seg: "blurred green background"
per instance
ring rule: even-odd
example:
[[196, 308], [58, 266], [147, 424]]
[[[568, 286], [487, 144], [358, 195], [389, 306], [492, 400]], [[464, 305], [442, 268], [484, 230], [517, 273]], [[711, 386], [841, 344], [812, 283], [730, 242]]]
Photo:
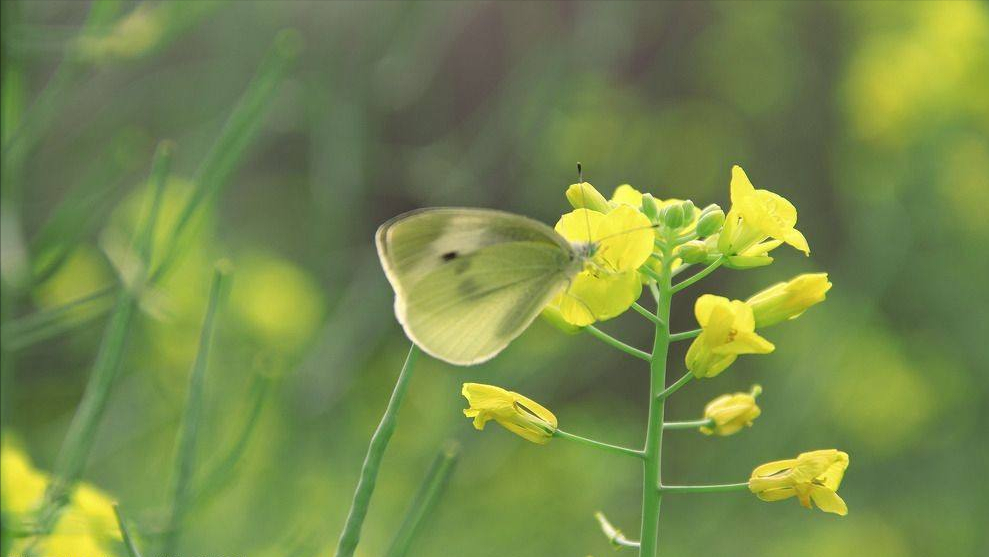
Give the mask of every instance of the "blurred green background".
[[[745, 272], [721, 271], [674, 301], [674, 330], [693, 329], [692, 300], [705, 291], [740, 298], [801, 272], [828, 271], [834, 284], [827, 301], [797, 321], [766, 331], [778, 350], [770, 356], [744, 357], [718, 379], [691, 384], [668, 404], [671, 419], [697, 419], [709, 398], [761, 383], [763, 415], [753, 428], [723, 440], [680, 431], [666, 436], [664, 479], [674, 483], [744, 482], [753, 466], [813, 449], [838, 447], [852, 456], [841, 494], [851, 509], [846, 519], [804, 510], [794, 501], [766, 505], [747, 494], [671, 495], [664, 501], [660, 544], [666, 555], [881, 555], [885, 557], [988, 555], [989, 386], [987, 333], [989, 257], [989, 4], [982, 2], [808, 2], [642, 3], [109, 2], [93, 20], [87, 2], [2, 1], [3, 432], [42, 470], [50, 470], [89, 373], [106, 318], [107, 298], [73, 309], [40, 333], [26, 328], [32, 317], [117, 282], [108, 252], [134, 228], [155, 143], [168, 137], [177, 143], [157, 244], [197, 187], [213, 184], [170, 272], [142, 305], [84, 477], [126, 507], [143, 538], [153, 540], [167, 509], [175, 439], [215, 259], [230, 258], [235, 268], [209, 366], [197, 478], [212, 469], [218, 481], [198, 500], [181, 541], [179, 555], [327, 555], [340, 532], [366, 448], [407, 350], [371, 240], [382, 221], [410, 208], [441, 205], [498, 207], [555, 223], [579, 159], [587, 179], [606, 194], [623, 182], [665, 197], [728, 205], [729, 168], [740, 163], [756, 185], [782, 194], [797, 206], [812, 258], [780, 248], [775, 265]], [[641, 478], [638, 463], [557, 440], [537, 447], [494, 426], [477, 433], [461, 413], [460, 383], [473, 380], [517, 390], [551, 408], [567, 431], [633, 446], [644, 437], [646, 368], [627, 356], [538, 322], [491, 364], [460, 369], [423, 358], [384, 463], [358, 555], [382, 555], [433, 457], [448, 438], [461, 441], [462, 455], [444, 497], [416, 540], [411, 555], [525, 556], [611, 554], [591, 515], [599, 509], [633, 538], [638, 530]], [[274, 84], [218, 171], [201, 168], [255, 72]], [[602, 327], [639, 347], [651, 339], [648, 325], [633, 312]], [[291, 63], [272, 71], [272, 46]], [[681, 364], [686, 343], [672, 350], [672, 374]]]

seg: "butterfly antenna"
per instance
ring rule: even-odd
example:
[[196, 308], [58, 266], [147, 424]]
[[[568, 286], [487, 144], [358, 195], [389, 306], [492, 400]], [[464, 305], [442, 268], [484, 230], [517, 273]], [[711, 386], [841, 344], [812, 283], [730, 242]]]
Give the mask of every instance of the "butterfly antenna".
[[636, 227], [626, 230], [617, 232], [606, 236], [601, 238], [599, 238], [598, 242], [618, 236], [642, 230], [650, 229], [654, 229], [658, 227], [658, 224], [653, 224], [648, 226]]
[[586, 205], [585, 192], [583, 185], [582, 164], [578, 161], [576, 165], [578, 173], [578, 186], [580, 190], [582, 207], [585, 211], [585, 220], [587, 236], [587, 243], [591, 244], [591, 234], [588, 210]]

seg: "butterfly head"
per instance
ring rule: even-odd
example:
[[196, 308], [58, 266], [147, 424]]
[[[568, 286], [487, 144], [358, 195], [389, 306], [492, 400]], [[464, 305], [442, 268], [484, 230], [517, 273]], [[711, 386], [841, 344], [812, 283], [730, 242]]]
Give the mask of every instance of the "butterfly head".
[[595, 242], [571, 242], [578, 259], [582, 261], [587, 261], [592, 259], [597, 253], [599, 249], [599, 244]]

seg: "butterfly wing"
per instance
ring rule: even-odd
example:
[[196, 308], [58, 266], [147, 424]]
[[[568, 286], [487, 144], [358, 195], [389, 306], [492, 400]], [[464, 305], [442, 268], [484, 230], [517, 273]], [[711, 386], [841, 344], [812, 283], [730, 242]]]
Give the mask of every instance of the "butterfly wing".
[[408, 336], [426, 352], [440, 359], [459, 365], [477, 364], [492, 358], [524, 331], [550, 299], [562, 288], [578, 269], [577, 257], [569, 243], [548, 226], [527, 218], [494, 210], [445, 208], [419, 210], [399, 216], [381, 226], [376, 237], [379, 257], [396, 294], [395, 311]]

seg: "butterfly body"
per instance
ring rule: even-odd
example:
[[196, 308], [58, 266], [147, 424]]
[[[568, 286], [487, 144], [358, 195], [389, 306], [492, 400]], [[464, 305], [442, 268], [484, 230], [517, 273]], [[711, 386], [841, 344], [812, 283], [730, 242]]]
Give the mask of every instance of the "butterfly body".
[[442, 360], [459, 365], [473, 365], [490, 359], [524, 331], [546, 304], [580, 272], [598, 247], [593, 243], [571, 243], [545, 224], [528, 218], [496, 210], [456, 208], [434, 208], [412, 211], [391, 219], [379, 228], [376, 235], [377, 250], [387, 276], [396, 293], [395, 312], [407, 335], [426, 352]]

